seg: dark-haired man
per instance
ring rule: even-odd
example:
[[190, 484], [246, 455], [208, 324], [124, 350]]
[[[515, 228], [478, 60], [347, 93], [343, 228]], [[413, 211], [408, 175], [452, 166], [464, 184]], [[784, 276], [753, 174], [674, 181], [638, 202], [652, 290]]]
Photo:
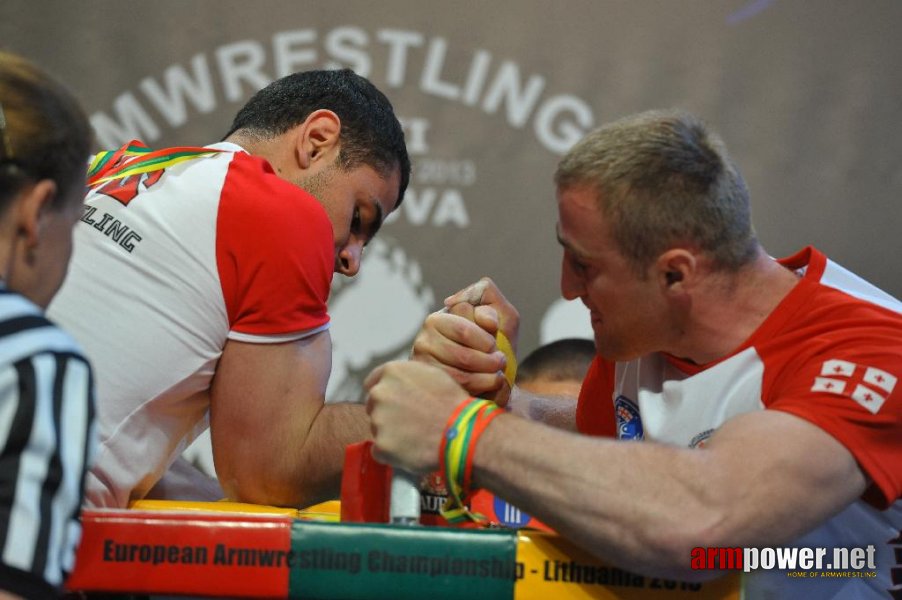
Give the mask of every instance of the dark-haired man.
[[[491, 422], [470, 452], [473, 485], [484, 487], [537, 517], [607, 561], [644, 573], [690, 579], [713, 575], [707, 553], [742, 548], [795, 546], [794, 556], [828, 556], [820, 562], [781, 563], [787, 570], [761, 568], [743, 578], [746, 598], [877, 598], [899, 588], [897, 552], [902, 543], [902, 303], [809, 248], [778, 262], [764, 251], [752, 230], [747, 187], [719, 138], [690, 114], [670, 111], [637, 114], [591, 132], [562, 159], [556, 173], [558, 208], [557, 236], [563, 249], [561, 288], [566, 299], [579, 298], [590, 310], [597, 352], [570, 420], [584, 436], [563, 432], [506, 413]], [[451, 311], [430, 316], [415, 343], [415, 356], [443, 366], [445, 371], [419, 362], [393, 363], [372, 372], [366, 382], [377, 456], [414, 473], [435, 470], [444, 426], [453, 409], [470, 396], [501, 387], [503, 364], [495, 345], [495, 328], [515, 342], [519, 316], [494, 285], [483, 280], [476, 302], [470, 288], [446, 300]], [[833, 547], [860, 557], [853, 565], [834, 559]]]
[[562, 338], [537, 347], [519, 362], [516, 379], [516, 384], [519, 389], [535, 394], [577, 399], [582, 382], [595, 355], [595, 346], [592, 340], [580, 338]]
[[133, 143], [115, 152], [98, 154], [91, 167], [84, 214], [76, 232], [76, 251], [68, 279], [50, 309], [51, 316], [72, 329], [97, 367], [101, 449], [87, 482], [86, 499], [90, 506], [121, 507], [148, 494], [185, 497], [183, 491], [173, 492], [173, 475], [188, 464], [180, 462], [160, 481], [185, 446], [209, 421], [219, 484], [232, 500], [281, 505], [303, 506], [337, 494], [345, 444], [366, 437], [366, 418], [359, 404], [323, 405], [331, 362], [331, 345], [326, 304], [333, 272], [352, 277], [359, 271], [362, 249], [402, 200], [411, 170], [401, 127], [387, 98], [368, 81], [348, 70], [300, 72], [280, 79], [257, 93], [239, 112], [223, 142], [200, 148], [176, 148], [152, 151]]

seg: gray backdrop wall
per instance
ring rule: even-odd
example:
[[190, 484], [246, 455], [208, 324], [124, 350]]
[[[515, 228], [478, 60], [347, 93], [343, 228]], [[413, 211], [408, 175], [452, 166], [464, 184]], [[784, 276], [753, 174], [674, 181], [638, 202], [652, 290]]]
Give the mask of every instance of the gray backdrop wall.
[[555, 209], [551, 176], [558, 157], [587, 130], [606, 121], [648, 108], [681, 107], [699, 114], [722, 134], [750, 184], [758, 234], [772, 255], [789, 255], [809, 242], [898, 297], [902, 291], [902, 269], [897, 264], [897, 229], [902, 221], [902, 3], [892, 0], [802, 2], [798, 0], [642, 0], [443, 2], [415, 1], [352, 2], [191, 0], [146, 2], [0, 0], [0, 46], [35, 60], [75, 90], [91, 116], [100, 145], [111, 147], [136, 137], [155, 147], [218, 141], [235, 112], [256, 89], [291, 71], [347, 66], [370, 78], [390, 96], [404, 122], [416, 171], [405, 204], [368, 251], [362, 274], [354, 281], [336, 283], [331, 306], [336, 355], [330, 397], [355, 397], [361, 377], [377, 362], [405, 354], [420, 321], [448, 294], [487, 273], [495, 278], [522, 312], [521, 354], [550, 339], [567, 335], [591, 336], [583, 308], [557, 302], [560, 253], [554, 237]]

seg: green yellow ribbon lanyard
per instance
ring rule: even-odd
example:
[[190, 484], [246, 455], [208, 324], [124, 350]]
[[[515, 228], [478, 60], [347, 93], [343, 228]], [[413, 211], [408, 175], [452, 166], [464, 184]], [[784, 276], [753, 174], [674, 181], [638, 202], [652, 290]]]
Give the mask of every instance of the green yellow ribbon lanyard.
[[116, 151], [101, 151], [94, 157], [89, 166], [87, 176], [87, 184], [92, 187], [110, 181], [144, 173], [162, 170], [185, 161], [220, 153], [223, 150], [200, 147], [177, 147], [158, 150], [152, 150], [139, 141], [133, 140]]

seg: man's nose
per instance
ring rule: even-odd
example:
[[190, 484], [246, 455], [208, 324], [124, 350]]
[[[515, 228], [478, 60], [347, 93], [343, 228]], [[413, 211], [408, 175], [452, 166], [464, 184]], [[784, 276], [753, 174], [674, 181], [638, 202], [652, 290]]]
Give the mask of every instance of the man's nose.
[[336, 272], [348, 277], [353, 277], [359, 272], [363, 249], [363, 242], [350, 242], [340, 250], [337, 259]]
[[583, 279], [579, 274], [575, 273], [573, 268], [569, 264], [566, 255], [562, 261], [562, 265], [560, 285], [562, 296], [567, 300], [574, 300], [581, 297], [585, 289]]

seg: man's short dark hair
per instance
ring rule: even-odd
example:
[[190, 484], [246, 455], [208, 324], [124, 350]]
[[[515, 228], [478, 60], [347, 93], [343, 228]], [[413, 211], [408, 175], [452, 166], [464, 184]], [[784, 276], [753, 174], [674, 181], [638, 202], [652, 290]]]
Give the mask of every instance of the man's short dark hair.
[[303, 122], [310, 114], [319, 109], [332, 110], [341, 121], [339, 165], [346, 170], [363, 165], [370, 166], [386, 178], [395, 167], [400, 171], [399, 195], [395, 206], [401, 203], [409, 181], [411, 167], [402, 128], [387, 97], [365, 78], [348, 69], [337, 70], [318, 70], [294, 73], [272, 83], [256, 93], [237, 114], [225, 138], [238, 131], [265, 139], [279, 135]]
[[518, 364], [517, 383], [527, 383], [533, 380], [540, 379], [552, 381], [573, 381], [581, 383], [584, 379], [589, 366], [595, 355], [596, 349], [593, 340], [578, 338], [565, 338], [548, 343], [535, 349]]
[[567, 153], [558, 166], [554, 179], [559, 190], [583, 186], [595, 187], [601, 211], [621, 252], [641, 275], [666, 250], [680, 244], [692, 244], [708, 254], [719, 268], [734, 272], [754, 260], [758, 252], [758, 243], [751, 221], [749, 193], [744, 180], [721, 139], [694, 115], [678, 110], [644, 112], [615, 121], [590, 132]]

